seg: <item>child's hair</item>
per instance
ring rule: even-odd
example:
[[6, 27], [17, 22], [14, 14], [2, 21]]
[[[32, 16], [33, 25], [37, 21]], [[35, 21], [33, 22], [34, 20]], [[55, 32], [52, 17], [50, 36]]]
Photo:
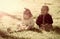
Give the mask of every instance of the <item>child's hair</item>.
[[[29, 14], [30, 17], [32, 17], [31, 11], [29, 9], [25, 8], [23, 9], [25, 9], [24, 14]], [[28, 11], [30, 13], [25, 13]]]
[[45, 7], [47, 11], [49, 11], [49, 7], [47, 5], [43, 5], [45, 6], [42, 6], [42, 8]]

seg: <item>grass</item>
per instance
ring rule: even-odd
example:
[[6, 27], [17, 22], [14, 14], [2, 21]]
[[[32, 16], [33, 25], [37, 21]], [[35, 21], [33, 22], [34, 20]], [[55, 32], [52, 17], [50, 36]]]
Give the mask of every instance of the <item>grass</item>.
[[[16, 32], [11, 33], [10, 36], [7, 37], [7, 36], [3, 38], [4, 37], [0, 38], [0, 39], [4, 38], [2, 39], [60, 39], [60, 30], [59, 26], [57, 27], [54, 26], [54, 31], [50, 31], [50, 32], [43, 31], [43, 33], [39, 32], [40, 33], [32, 31], [28, 31]], [[2, 22], [0, 24], [1, 28], [0, 26], [0, 29], [6, 30], [6, 28], [8, 28], [10, 26], [15, 27], [16, 26], [16, 22], [18, 21], [15, 21], [11, 20], [13, 21], [9, 20], [11, 21], [2, 20]], [[55, 24], [56, 24], [56, 23], [55, 22]], [[35, 26], [36, 26], [36, 25], [35, 24]]]
[[[56, 33], [55, 29], [54, 31], [50, 31], [50, 32], [43, 31], [41, 34], [41, 32], [37, 33], [39, 32], [29, 31], [16, 32], [10, 34], [13, 35], [11, 36], [16, 37], [12, 39], [60, 39], [60, 33]], [[56, 29], [58, 29], [57, 27]]]

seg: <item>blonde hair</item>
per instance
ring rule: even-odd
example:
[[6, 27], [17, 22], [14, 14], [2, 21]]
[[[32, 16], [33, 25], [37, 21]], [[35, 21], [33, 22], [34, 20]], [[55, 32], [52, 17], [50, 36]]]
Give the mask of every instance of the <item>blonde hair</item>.
[[23, 9], [25, 9], [24, 13], [25, 15], [28, 10], [31, 18], [32, 16], [31, 11], [29, 9], [25, 8]]

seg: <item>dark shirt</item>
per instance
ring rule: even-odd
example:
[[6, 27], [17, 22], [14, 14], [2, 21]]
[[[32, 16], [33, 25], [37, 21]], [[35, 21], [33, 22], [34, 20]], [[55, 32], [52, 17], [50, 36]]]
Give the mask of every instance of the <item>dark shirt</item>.
[[[36, 24], [40, 26], [42, 23], [43, 25], [43, 20], [46, 25], [46, 23], [51, 24], [53, 23], [53, 21], [52, 16], [49, 14], [44, 15], [46, 16], [42, 15], [39, 15], [36, 21]], [[43, 18], [44, 16], [44, 20]]]

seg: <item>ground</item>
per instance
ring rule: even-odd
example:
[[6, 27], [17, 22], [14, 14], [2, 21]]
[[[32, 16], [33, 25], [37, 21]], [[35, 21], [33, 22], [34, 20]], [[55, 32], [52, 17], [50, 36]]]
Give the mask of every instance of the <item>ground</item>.
[[[11, 33], [10, 36], [6, 36], [5, 38], [1, 37], [0, 38], [1, 39], [60, 39], [60, 27], [59, 29], [60, 26], [57, 25], [60, 25], [59, 23], [60, 23], [59, 19], [55, 19], [54, 21], [53, 28], [54, 26], [54, 31], [50, 31], [50, 32], [43, 31], [43, 33], [39, 32], [29, 31], [15, 32]], [[17, 25], [17, 22], [20, 22], [15, 19], [14, 19], [8, 17], [4, 17], [6, 18], [0, 19], [0, 29], [4, 30], [5, 32], [8, 27], [13, 27], [11, 28], [15, 29]], [[37, 28], [38, 28], [36, 24], [35, 26]], [[14, 20], [16, 21], [13, 21]], [[57, 21], [56, 22], [56, 20], [57, 20]], [[56, 26], [57, 26], [57, 27], [56, 28]]]

